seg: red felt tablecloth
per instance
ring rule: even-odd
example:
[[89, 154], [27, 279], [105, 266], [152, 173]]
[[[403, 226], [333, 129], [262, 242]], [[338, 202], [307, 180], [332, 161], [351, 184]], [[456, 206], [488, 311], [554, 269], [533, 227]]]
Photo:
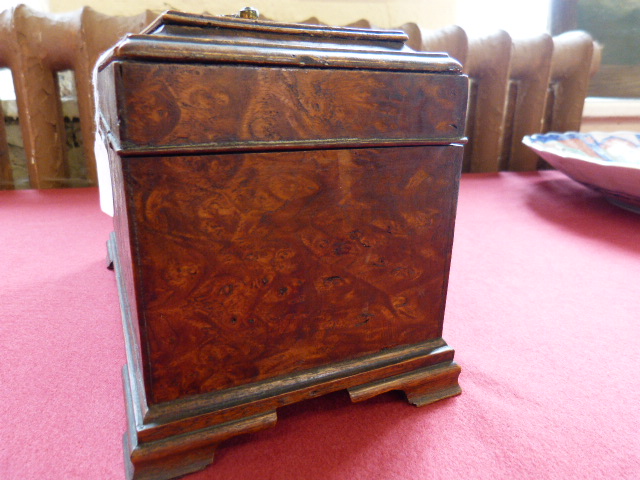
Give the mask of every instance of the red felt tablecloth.
[[[462, 367], [462, 395], [420, 409], [407, 404], [399, 394], [388, 394], [354, 405], [344, 391], [280, 409], [277, 428], [232, 439], [219, 448], [214, 465], [188, 479], [363, 479], [640, 479], [640, 216], [611, 206], [600, 196], [554, 172], [462, 176], [444, 336], [456, 350], [456, 360]], [[124, 479], [121, 438], [126, 426], [120, 370], [126, 359], [114, 275], [105, 268], [105, 244], [112, 220], [100, 212], [96, 189], [0, 192], [0, 479]]]

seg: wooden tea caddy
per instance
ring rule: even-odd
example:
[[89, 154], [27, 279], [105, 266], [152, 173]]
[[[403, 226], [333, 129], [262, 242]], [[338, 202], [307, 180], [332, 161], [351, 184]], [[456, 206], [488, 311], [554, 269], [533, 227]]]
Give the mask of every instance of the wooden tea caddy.
[[168, 479], [201, 469], [213, 461], [215, 447], [226, 438], [275, 425], [277, 407], [345, 388], [355, 402], [392, 390], [403, 390], [412, 404], [422, 405], [460, 393], [454, 352], [441, 338], [458, 191], [468, 83], [458, 63], [444, 54], [414, 52], [406, 47], [404, 32], [287, 24], [249, 19], [166, 12], [140, 35], [131, 35], [116, 45], [98, 67], [99, 129], [108, 151], [115, 215], [108, 251], [116, 272], [126, 340], [127, 362], [123, 372], [129, 426], [124, 441], [128, 478]]

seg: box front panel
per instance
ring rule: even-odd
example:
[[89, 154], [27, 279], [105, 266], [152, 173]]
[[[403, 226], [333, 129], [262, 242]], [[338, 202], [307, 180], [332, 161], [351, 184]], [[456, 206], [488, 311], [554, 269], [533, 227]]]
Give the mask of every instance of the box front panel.
[[204, 156], [123, 158], [123, 169], [135, 227], [133, 234], [139, 293], [151, 371], [151, 404], [264, 380], [381, 351], [386, 348], [416, 343], [440, 337], [452, 240], [461, 152], [461, 146], [302, 151]]
[[464, 137], [467, 79], [459, 75], [338, 69], [284, 68], [226, 65], [158, 64], [123, 62], [117, 67], [120, 117], [119, 132], [122, 148], [136, 150], [203, 148], [240, 148], [245, 151], [252, 146], [286, 148], [315, 143], [366, 144], [402, 141], [448, 143]]

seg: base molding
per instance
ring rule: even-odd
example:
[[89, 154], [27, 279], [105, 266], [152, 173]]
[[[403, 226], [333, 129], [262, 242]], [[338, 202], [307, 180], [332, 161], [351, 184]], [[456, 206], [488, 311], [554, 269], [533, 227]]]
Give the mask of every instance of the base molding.
[[449, 362], [407, 373], [383, 379], [348, 389], [351, 400], [357, 402], [369, 399], [377, 395], [394, 390], [404, 391], [410, 404], [417, 406], [423, 406], [445, 398], [461, 394], [461, 389], [458, 383], [458, 378], [461, 368], [454, 362]]
[[215, 451], [221, 442], [240, 434], [256, 432], [274, 426], [278, 420], [275, 410], [265, 412], [236, 420], [210, 426], [186, 433], [180, 433], [158, 440], [146, 442], [140, 441], [138, 428], [135, 424], [132, 405], [135, 401], [133, 391], [130, 387], [128, 369], [126, 365], [123, 369], [123, 379], [129, 427], [123, 438], [124, 456], [127, 480], [167, 480], [202, 470], [213, 462]]
[[125, 434], [124, 439], [125, 462], [127, 478], [141, 480], [167, 480], [198, 471], [203, 469], [213, 462], [216, 448], [221, 442], [239, 434], [256, 432], [274, 426], [277, 420], [276, 412], [274, 411], [223, 424], [149, 443], [132, 445], [129, 434]]
[[[421, 406], [462, 393], [457, 380], [461, 368], [451, 360], [425, 368], [358, 385], [351, 385], [347, 378], [332, 388], [317, 387], [311, 392], [300, 391], [286, 399], [274, 399], [274, 402], [264, 401], [254, 402], [238, 407], [250, 412], [257, 406], [274, 406], [273, 409], [237, 419], [182, 433], [178, 431], [174, 434], [158, 440], [148, 441], [140, 441], [140, 433], [144, 438], [144, 426], [136, 426], [133, 418], [129, 418], [129, 430], [124, 436], [124, 453], [127, 476], [128, 480], [167, 480], [202, 470], [213, 462], [216, 449], [220, 443], [237, 435], [252, 433], [275, 426], [277, 419], [276, 406], [281, 406], [312, 397], [346, 388], [353, 402], [363, 401], [392, 390], [403, 390], [410, 404]], [[129, 374], [125, 365], [123, 373], [128, 414], [133, 417], [132, 405], [136, 403], [129, 384]]]

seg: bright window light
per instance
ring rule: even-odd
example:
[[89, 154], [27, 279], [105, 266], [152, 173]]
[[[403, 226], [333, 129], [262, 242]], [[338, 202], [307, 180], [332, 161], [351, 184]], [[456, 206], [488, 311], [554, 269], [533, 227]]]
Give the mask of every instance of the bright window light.
[[507, 31], [513, 38], [533, 36], [548, 31], [548, 19], [550, 8], [550, 0], [523, 0], [519, 1], [509, 0], [486, 0], [482, 1], [472, 0], [457, 0], [457, 23], [473, 36], [490, 33], [500, 29]]

